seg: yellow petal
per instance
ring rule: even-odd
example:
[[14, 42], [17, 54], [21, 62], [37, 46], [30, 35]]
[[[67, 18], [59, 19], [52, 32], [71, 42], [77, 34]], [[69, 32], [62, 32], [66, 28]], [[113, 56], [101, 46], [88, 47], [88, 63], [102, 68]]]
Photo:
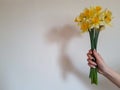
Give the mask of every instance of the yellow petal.
[[102, 8], [100, 6], [96, 6], [96, 10], [97, 12], [101, 11]]

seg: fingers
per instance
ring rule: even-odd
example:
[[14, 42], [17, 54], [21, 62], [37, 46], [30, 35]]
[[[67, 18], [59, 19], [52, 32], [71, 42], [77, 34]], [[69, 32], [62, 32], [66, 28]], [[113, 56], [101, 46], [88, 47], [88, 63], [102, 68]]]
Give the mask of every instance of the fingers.
[[92, 50], [89, 50], [89, 54], [92, 54]]
[[87, 54], [88, 58], [93, 59], [95, 58], [92, 57], [92, 53], [94, 55], [96, 59], [100, 60], [102, 58], [99, 53], [98, 54], [96, 50], [91, 51], [93, 50], [89, 50], [89, 52]]
[[89, 67], [95, 68], [97, 65], [94, 61], [91, 61], [93, 60], [89, 58], [87, 59]]
[[95, 66], [89, 63], [88, 62], [89, 67], [95, 68]]
[[96, 66], [97, 64], [93, 61], [90, 59], [87, 60], [89, 64]]
[[98, 65], [93, 61], [94, 57], [92, 55], [92, 51], [90, 49], [88, 53], [87, 52], [88, 60], [87, 58], [88, 64], [89, 66], [93, 68], [94, 68]]
[[92, 60], [93, 59], [94, 59], [90, 53], [87, 53], [88, 58]]

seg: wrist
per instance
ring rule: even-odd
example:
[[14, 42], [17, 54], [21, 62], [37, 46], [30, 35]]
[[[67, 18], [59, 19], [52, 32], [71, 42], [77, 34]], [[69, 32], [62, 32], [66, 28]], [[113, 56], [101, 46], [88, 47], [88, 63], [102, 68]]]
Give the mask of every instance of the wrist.
[[103, 75], [105, 76], [109, 74], [111, 69], [109, 68], [111, 67], [106, 66], [103, 71]]

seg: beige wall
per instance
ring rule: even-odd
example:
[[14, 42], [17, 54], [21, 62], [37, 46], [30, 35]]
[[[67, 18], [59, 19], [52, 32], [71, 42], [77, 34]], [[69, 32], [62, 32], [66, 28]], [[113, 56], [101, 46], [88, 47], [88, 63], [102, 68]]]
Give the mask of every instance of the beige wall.
[[114, 18], [112, 23], [112, 27], [108, 27], [100, 34], [98, 46], [98, 50], [104, 58], [107, 64], [120, 73], [120, 52], [119, 54], [120, 48], [120, 17], [119, 19], [120, 13], [120, 5], [119, 7], [120, 0], [0, 0], [0, 90], [120, 90], [105, 78], [99, 74], [99, 86], [91, 85], [88, 77], [89, 71], [89, 67], [87, 66], [86, 55], [87, 52], [90, 48], [89, 38], [88, 33], [82, 35], [79, 33], [79, 29], [73, 21], [75, 16], [79, 14], [84, 8], [94, 5], [100, 5], [105, 8], [109, 8], [113, 13]]

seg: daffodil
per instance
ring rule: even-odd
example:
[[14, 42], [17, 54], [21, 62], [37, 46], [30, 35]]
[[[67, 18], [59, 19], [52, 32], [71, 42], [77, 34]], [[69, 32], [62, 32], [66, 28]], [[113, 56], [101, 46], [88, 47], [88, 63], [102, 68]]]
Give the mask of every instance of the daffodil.
[[89, 27], [90, 26], [88, 22], [84, 22], [81, 24], [81, 28], [83, 31], [84, 32], [88, 31]]
[[105, 13], [104, 20], [106, 24], [109, 24], [111, 22], [112, 18], [112, 14], [108, 9]]
[[[110, 23], [112, 19], [112, 15], [111, 11], [110, 11], [106, 9], [107, 10], [102, 10], [102, 7], [101, 6], [97, 6], [95, 7], [85, 8], [82, 13], [79, 13], [81, 14], [77, 16], [74, 21], [78, 23], [79, 27], [80, 26], [82, 31], [84, 32], [87, 31], [85, 32], [89, 31], [85, 29], [89, 29], [90, 31], [90, 29], [96, 27], [94, 28], [98, 28], [97, 30], [100, 30], [99, 27], [102, 25], [106, 26], [104, 25], [106, 24], [110, 24]], [[86, 21], [87, 23], [88, 24], [85, 23]]]

